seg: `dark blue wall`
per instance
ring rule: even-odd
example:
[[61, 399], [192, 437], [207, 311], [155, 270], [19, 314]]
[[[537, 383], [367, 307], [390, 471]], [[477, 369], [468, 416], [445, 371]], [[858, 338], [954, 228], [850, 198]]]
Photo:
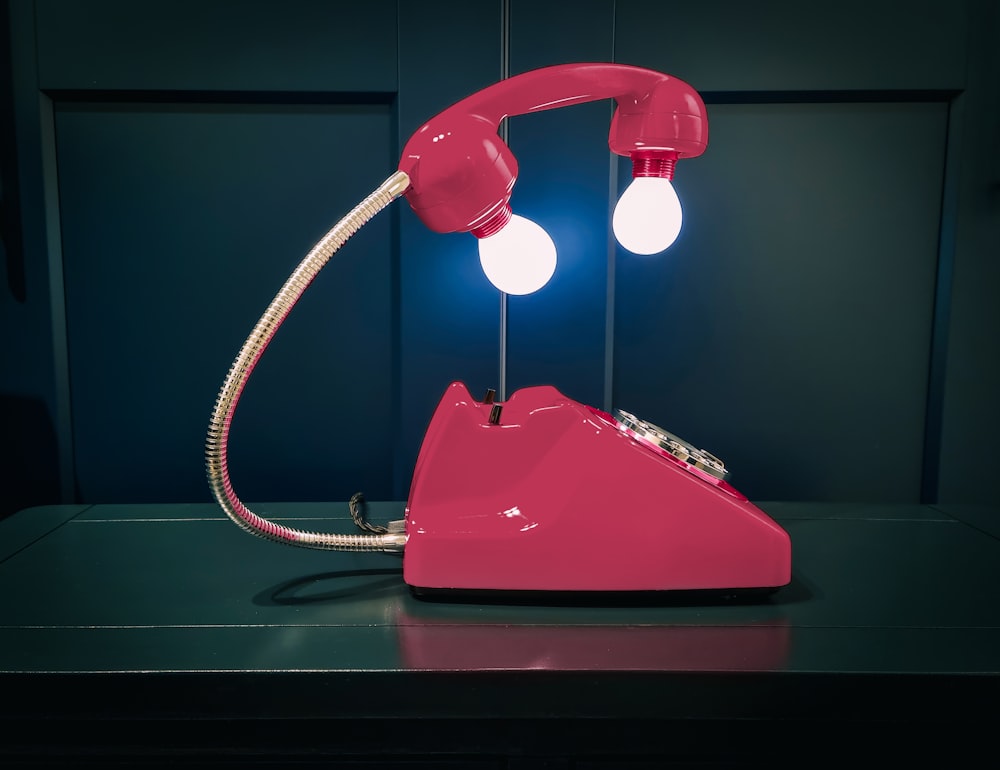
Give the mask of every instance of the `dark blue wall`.
[[554, 281], [535, 295], [502, 299], [481, 275], [472, 236], [433, 234], [400, 201], [359, 232], [320, 275], [279, 333], [248, 386], [232, 432], [231, 465], [238, 493], [246, 500], [341, 500], [361, 489], [372, 499], [403, 499], [425, 424], [448, 382], [462, 379], [475, 392], [548, 382], [587, 404], [631, 410], [725, 459], [739, 488], [754, 499], [989, 502], [981, 471], [1000, 461], [993, 437], [1000, 430], [997, 285], [998, 221], [998, 13], [991, 2], [939, 3], [848, 2], [819, 8], [794, 2], [681, 4], [626, 0], [417, 4], [405, 2], [181, 2], [152, 6], [119, 1], [11, 0], [3, 5], [10, 43], [3, 80], [2, 228], [6, 282], [0, 289], [0, 417], [5, 425], [1, 513], [44, 502], [196, 501], [209, 499], [201, 452], [210, 409], [232, 357], [277, 289], [316, 240], [395, 168], [402, 142], [436, 111], [506, 76], [554, 63], [613, 60], [663, 70], [692, 83], [709, 104], [710, 142], [704, 157], [679, 163], [676, 182], [687, 218], [680, 240], [663, 256], [639, 259], [617, 248], [609, 235], [610, 207], [629, 179], [629, 167], [606, 148], [610, 101], [510, 119], [506, 129], [521, 169], [512, 204], [550, 230], [560, 251]]

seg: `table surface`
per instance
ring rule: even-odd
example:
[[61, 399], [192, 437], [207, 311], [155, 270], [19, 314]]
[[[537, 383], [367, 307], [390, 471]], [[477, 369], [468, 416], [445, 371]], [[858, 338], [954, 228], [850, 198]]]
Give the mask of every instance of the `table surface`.
[[[154, 719], [408, 720], [582, 719], [645, 720], [838, 720], [982, 725], [1000, 720], [1000, 509], [990, 507], [759, 502], [790, 534], [793, 546], [792, 584], [755, 602], [482, 603], [427, 601], [410, 595], [398, 555], [314, 551], [270, 543], [242, 532], [212, 504], [52, 506], [27, 509], [0, 524], [0, 719]], [[355, 532], [346, 503], [281, 503], [250, 506], [270, 518], [321, 531]], [[372, 521], [403, 517], [403, 502], [369, 503]]]

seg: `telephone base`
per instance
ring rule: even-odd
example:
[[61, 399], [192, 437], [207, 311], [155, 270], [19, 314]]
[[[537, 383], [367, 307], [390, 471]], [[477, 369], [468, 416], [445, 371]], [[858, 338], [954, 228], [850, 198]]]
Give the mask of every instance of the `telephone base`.
[[427, 597], [431, 591], [665, 592], [698, 590], [731, 591], [780, 588], [791, 580], [791, 548], [788, 533], [726, 481], [726, 468], [717, 458], [626, 412], [611, 415], [568, 398], [550, 385], [519, 389], [504, 403], [475, 400], [461, 382], [448, 387], [433, 416], [417, 458], [405, 518], [404, 582]]
[[501, 605], [566, 606], [594, 607], [605, 606], [633, 606], [637, 607], [656, 606], [701, 606], [755, 604], [767, 603], [782, 587], [760, 587], [733, 589], [709, 589], [605, 591], [569, 591], [424, 588], [409, 586], [413, 596], [424, 601], [435, 602]]

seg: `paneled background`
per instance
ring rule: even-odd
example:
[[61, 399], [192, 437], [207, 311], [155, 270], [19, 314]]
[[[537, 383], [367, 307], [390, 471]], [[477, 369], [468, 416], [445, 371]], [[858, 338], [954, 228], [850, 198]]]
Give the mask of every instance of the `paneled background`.
[[236, 491], [247, 501], [342, 500], [359, 489], [371, 499], [404, 499], [423, 430], [446, 384], [461, 379], [475, 392], [549, 382], [586, 404], [629, 409], [725, 459], [737, 487], [754, 499], [986, 503], [1000, 425], [997, 286], [1000, 225], [998, 10], [989, 0], [808, 4], [618, 0], [444, 3], [188, 2], [9, 0], [1, 5], [9, 51], [3, 65], [2, 237], [6, 279], [0, 287], [0, 414], [4, 427], [1, 514], [44, 502], [189, 502], [209, 499], [201, 450], [212, 402], [239, 346], [280, 285], [317, 239], [395, 168], [401, 146], [414, 130], [443, 107], [508, 75], [564, 61], [614, 61], [659, 69], [690, 82], [708, 103], [711, 140], [704, 156], [679, 163], [675, 182], [686, 214], [681, 239], [664, 255], [638, 258], [617, 248], [609, 234], [610, 207], [629, 179], [629, 166], [606, 149], [611, 101], [511, 119], [506, 129], [521, 170], [512, 205], [550, 230], [560, 252], [554, 281], [533, 296], [501, 298], [480, 273], [473, 236], [433, 234], [399, 200], [353, 237], [305, 294], [251, 378], [230, 437]]

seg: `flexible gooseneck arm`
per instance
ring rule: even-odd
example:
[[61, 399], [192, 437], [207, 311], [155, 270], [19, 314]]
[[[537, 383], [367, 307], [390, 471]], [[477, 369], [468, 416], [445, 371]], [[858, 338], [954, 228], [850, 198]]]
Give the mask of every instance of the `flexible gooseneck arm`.
[[314, 246], [281, 288], [244, 343], [231, 367], [217, 398], [212, 414], [206, 442], [206, 461], [209, 484], [213, 494], [225, 513], [244, 530], [268, 540], [315, 549], [336, 550], [402, 552], [406, 539], [405, 534], [393, 532], [374, 535], [350, 535], [308, 532], [285, 526], [266, 519], [251, 511], [234, 492], [228, 468], [228, 439], [231, 422], [240, 397], [252, 372], [283, 321], [306, 289], [333, 255], [358, 229], [409, 188], [410, 181], [406, 174], [397, 171], [344, 217]]

